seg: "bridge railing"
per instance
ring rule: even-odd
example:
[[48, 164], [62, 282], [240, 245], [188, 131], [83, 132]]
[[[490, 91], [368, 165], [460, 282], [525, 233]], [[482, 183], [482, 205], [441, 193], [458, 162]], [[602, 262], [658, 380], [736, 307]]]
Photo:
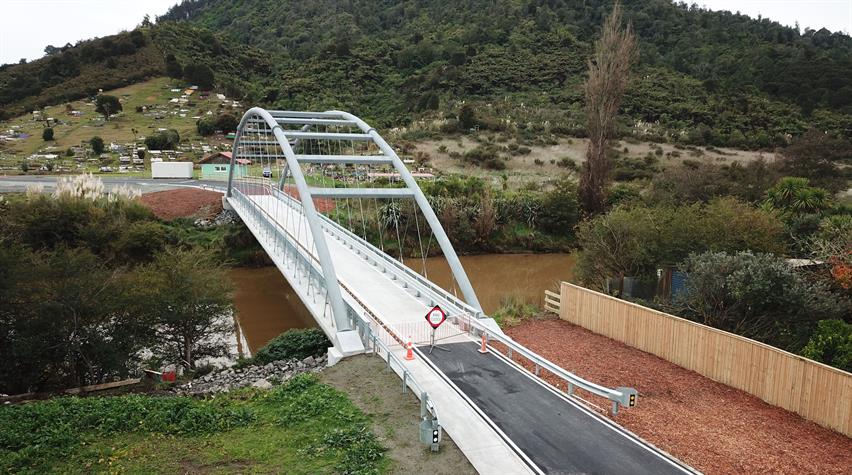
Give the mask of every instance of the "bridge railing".
[[[373, 354], [383, 358], [387, 363], [389, 370], [393, 370], [401, 376], [404, 393], [410, 388], [422, 401], [421, 419], [428, 417], [440, 424], [437, 409], [428, 394], [391, 348], [378, 333], [383, 332], [398, 341], [391, 333], [383, 328], [376, 317], [344, 284], [340, 286], [360, 304], [360, 312], [346, 301], [349, 321], [359, 334], [366, 347], [370, 348]], [[308, 249], [300, 243], [292, 233], [279, 224], [269, 213], [235, 187], [232, 196], [236, 201], [247, 208], [256, 218], [263, 217], [267, 219], [258, 220], [264, 231], [276, 233], [283, 239], [281, 244], [292, 250], [293, 257], [301, 260], [302, 264], [307, 270], [307, 278], [316, 280], [316, 291], [325, 298], [325, 285], [317, 257]], [[301, 203], [285, 193], [275, 193], [297, 210]], [[330, 319], [330, 323], [334, 326], [334, 319]]]
[[[393, 352], [380, 333], [387, 332], [374, 318], [369, 317], [370, 309], [363, 308], [365, 315], [358, 312], [347, 304], [350, 310], [350, 317], [352, 322], [364, 339], [365, 345], [375, 355], [379, 356], [387, 362], [387, 369], [396, 372], [402, 380], [402, 389], [404, 394], [410, 388], [422, 401], [421, 419], [428, 416], [440, 424], [437, 409], [426, 391], [404, 364], [397, 354]], [[393, 335], [389, 335], [392, 339], [397, 340]], [[345, 286], [344, 290], [348, 292]]]
[[298, 279], [308, 278], [307, 290], [308, 296], [315, 298], [320, 294], [324, 301], [324, 312], [322, 317], [327, 319], [332, 328], [336, 327], [335, 319], [325, 313], [329, 311], [327, 289], [320, 264], [317, 258], [286, 229], [265, 210], [253, 200], [244, 194], [240, 188], [234, 187], [232, 191], [232, 198], [249, 212], [260, 227], [259, 231], [273, 237], [275, 249], [282, 248], [285, 269], [289, 259], [293, 259], [293, 276]]
[[[477, 336], [485, 335], [488, 343], [496, 342], [502, 344], [506, 349], [506, 355], [512, 362], [515, 354], [525, 358], [534, 365], [534, 375], [541, 380], [541, 370], [544, 369], [563, 381], [566, 385], [566, 392], [573, 397], [577, 387], [592, 394], [609, 400], [612, 404], [612, 414], [617, 415], [619, 406], [632, 407], [637, 403], [638, 393], [634, 388], [621, 387], [613, 389], [593, 383], [566, 370], [503, 334], [495, 331], [469, 315], [449, 316], [449, 320], [463, 330]], [[493, 349], [497, 349], [490, 345]]]

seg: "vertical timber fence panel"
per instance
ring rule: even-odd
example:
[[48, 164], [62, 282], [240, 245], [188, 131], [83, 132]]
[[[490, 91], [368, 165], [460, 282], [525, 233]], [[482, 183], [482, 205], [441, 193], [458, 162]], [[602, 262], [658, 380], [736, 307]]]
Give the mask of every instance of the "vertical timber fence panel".
[[762, 343], [574, 285], [562, 282], [557, 306], [554, 298], [551, 305], [561, 319], [660, 357], [680, 366], [758, 397], [769, 403], [794, 412], [809, 420], [852, 437], [852, 374], [790, 353]]

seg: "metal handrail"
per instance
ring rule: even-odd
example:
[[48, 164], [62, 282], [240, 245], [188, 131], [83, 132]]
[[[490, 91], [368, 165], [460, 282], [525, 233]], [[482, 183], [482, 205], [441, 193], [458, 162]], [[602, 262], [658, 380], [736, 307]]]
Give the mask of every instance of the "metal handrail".
[[[611, 389], [589, 381], [568, 371], [503, 334], [499, 334], [481, 323], [475, 318], [471, 318], [467, 322], [478, 331], [487, 335], [488, 339], [493, 339], [501, 343], [511, 350], [518, 353], [534, 363], [538, 367], [543, 368], [568, 383], [568, 394], [573, 394], [574, 388], [580, 388], [598, 396], [606, 398], [613, 402], [613, 413], [617, 413], [619, 404], [629, 407], [635, 404], [638, 396], [636, 390], [631, 388], [623, 388]], [[459, 320], [462, 316], [450, 317]], [[535, 375], [538, 376], [538, 370]]]
[[[387, 359], [389, 367], [394, 362], [402, 369], [404, 389], [409, 382], [421, 397], [426, 397], [426, 405], [435, 420], [439, 422], [437, 409], [428, 394], [405, 366], [397, 355], [393, 354], [389, 347], [380, 339], [370, 327], [369, 322], [364, 315], [360, 313], [347, 302], [344, 302], [347, 306], [363, 325], [365, 332], [374, 345], [374, 352], [377, 345], [388, 355]], [[285, 235], [295, 242], [295, 246], [303, 251], [299, 254], [306, 254], [309, 259], [314, 270], [319, 272], [316, 266], [319, 262], [317, 258], [294, 237], [291, 232], [286, 229], [265, 210], [246, 196], [239, 188], [234, 188], [235, 196], [241, 201], [245, 201], [248, 205], [257, 210], [267, 217], [269, 221]], [[377, 324], [378, 318], [345, 285], [341, 285], [359, 304], [366, 314], [370, 314]], [[280, 193], [276, 188], [272, 190], [285, 196], [294, 204], [299, 203], [299, 201], [284, 193]]]

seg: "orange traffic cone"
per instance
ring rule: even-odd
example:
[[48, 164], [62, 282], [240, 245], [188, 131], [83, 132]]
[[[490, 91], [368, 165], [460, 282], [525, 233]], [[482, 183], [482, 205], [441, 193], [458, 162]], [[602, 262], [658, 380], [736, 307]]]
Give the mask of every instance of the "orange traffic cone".
[[413, 347], [410, 336], [407, 345], [406, 344], [407, 351], [405, 356], [404, 359], [409, 361], [414, 360]]
[[481, 338], [481, 347], [478, 351], [483, 354], [488, 353], [488, 350], [486, 346], [486, 335], [483, 331]]

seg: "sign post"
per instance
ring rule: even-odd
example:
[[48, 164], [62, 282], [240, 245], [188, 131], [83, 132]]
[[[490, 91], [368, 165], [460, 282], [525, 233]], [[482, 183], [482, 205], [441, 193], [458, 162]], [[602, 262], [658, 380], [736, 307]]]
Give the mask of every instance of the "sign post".
[[446, 314], [439, 305], [436, 305], [427, 313], [425, 317], [427, 321], [432, 328], [430, 349], [428, 354], [431, 354], [434, 348], [437, 348], [446, 351], [450, 351], [449, 349], [438, 346], [435, 343], [435, 334], [437, 329], [446, 319]]

